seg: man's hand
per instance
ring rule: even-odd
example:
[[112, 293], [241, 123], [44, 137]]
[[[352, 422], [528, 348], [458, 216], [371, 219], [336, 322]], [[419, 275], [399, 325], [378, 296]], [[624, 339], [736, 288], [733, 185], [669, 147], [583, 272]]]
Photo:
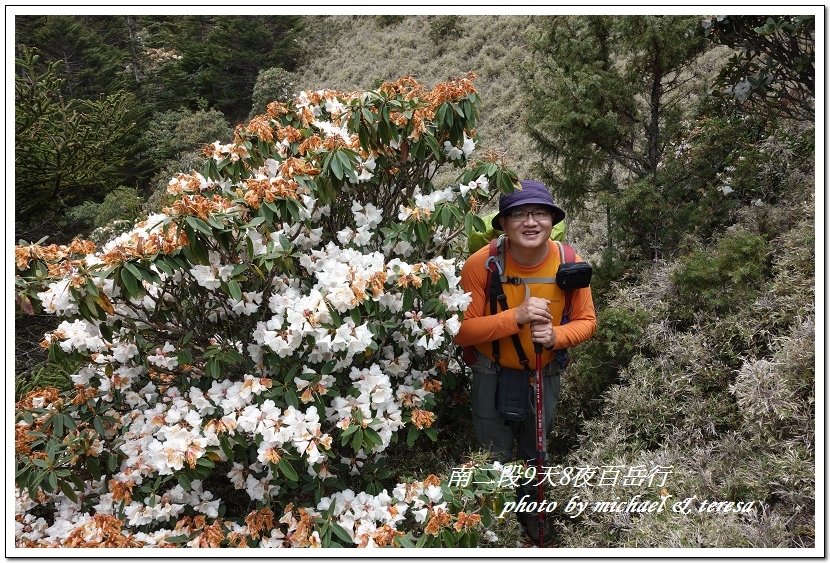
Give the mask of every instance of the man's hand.
[[535, 323], [531, 325], [531, 337], [532, 341], [541, 344], [548, 349], [552, 349], [555, 343], [555, 333], [551, 322], [547, 322], [545, 323]]
[[548, 308], [550, 303], [548, 299], [537, 297], [529, 297], [522, 304], [515, 308], [515, 314], [516, 322], [521, 325], [529, 323], [533, 324], [540, 323], [550, 325], [552, 318]]

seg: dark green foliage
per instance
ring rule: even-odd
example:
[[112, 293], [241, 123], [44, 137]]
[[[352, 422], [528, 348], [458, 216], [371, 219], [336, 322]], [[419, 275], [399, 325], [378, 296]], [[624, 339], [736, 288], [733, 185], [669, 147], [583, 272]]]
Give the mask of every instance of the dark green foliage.
[[458, 22], [458, 16], [454, 15], [446, 15], [442, 16], [435, 16], [430, 19], [429, 23], [430, 27], [429, 36], [432, 41], [437, 44], [459, 33]]
[[668, 206], [664, 195], [655, 185], [651, 179], [645, 179], [631, 184], [615, 198], [611, 211], [612, 236], [617, 240], [624, 241], [628, 252], [620, 250], [621, 256], [626, 262], [648, 261], [654, 256], [662, 255], [665, 249], [663, 240], [667, 235], [665, 230]]
[[44, 71], [38, 71], [39, 56], [33, 51], [21, 46], [21, 58], [16, 60], [15, 103], [15, 201], [17, 238], [37, 239], [48, 234], [57, 239], [65, 238], [54, 227], [63, 227], [61, 214], [67, 209], [85, 202], [103, 199], [109, 189], [123, 182], [121, 170], [129, 150], [127, 135], [134, 125], [129, 119], [135, 98], [122, 91], [96, 100], [66, 100], [61, 95], [63, 81], [57, 77], [58, 63], [50, 63]]
[[[141, 163], [142, 183], [147, 182], [170, 161], [179, 159], [186, 152], [200, 151], [204, 146], [217, 140], [227, 139], [232, 135], [232, 131], [223, 114], [216, 110], [200, 110], [193, 112], [183, 109], [155, 113], [141, 133], [138, 158]], [[167, 174], [166, 181], [176, 173], [183, 171], [181, 168]]]
[[768, 269], [769, 246], [763, 238], [742, 230], [736, 230], [726, 234], [714, 247], [696, 251], [682, 259], [672, 278], [677, 293], [672, 316], [678, 320], [690, 320], [696, 314], [716, 316], [725, 314], [747, 304], [757, 295]]
[[814, 114], [815, 76], [815, 16], [786, 15], [768, 16], [763, 15], [745, 16], [728, 15], [709, 19], [704, 24], [706, 35], [714, 41], [739, 50], [728, 61], [719, 74], [714, 94], [736, 104], [746, 110], [764, 115], [785, 116], [811, 122]]
[[566, 205], [576, 208], [587, 193], [620, 189], [605, 178], [611, 165], [618, 165], [640, 179], [656, 172], [666, 142], [678, 128], [678, 117], [672, 107], [677, 96], [679, 74], [703, 48], [704, 42], [696, 31], [697, 18], [658, 16], [641, 17], [579, 16], [564, 16], [545, 19], [543, 35], [536, 44], [538, 69], [531, 81], [529, 93], [531, 100], [527, 122], [533, 139], [546, 158], [540, 163], [546, 178]]
[[210, 105], [227, 116], [232, 123], [243, 120], [249, 113], [255, 81], [260, 70], [277, 67], [293, 70], [301, 61], [301, 53], [297, 38], [302, 29], [300, 16], [172, 16], [158, 19], [152, 23], [152, 32], [148, 47], [173, 49], [180, 58], [171, 59], [160, 67], [160, 73], [146, 84], [148, 95], [167, 92], [168, 100], [160, 109], [174, 109], [184, 105], [196, 110], [197, 97], [204, 97]]
[[387, 27], [402, 22], [406, 16], [402, 15], [397, 15], [388, 14], [384, 15], [380, 15], [376, 16], [376, 20], [381, 27]]
[[[16, 45], [21, 56], [20, 44], [36, 47], [41, 55], [37, 70], [43, 71], [49, 62], [60, 61], [60, 65], [56, 70], [58, 78], [62, 79], [60, 93], [68, 98], [96, 99], [100, 97], [131, 86], [129, 74], [125, 71], [126, 61], [125, 52], [106, 42], [101, 34], [103, 21], [99, 17], [94, 24], [88, 16], [41, 15], [37, 16], [15, 16]], [[110, 17], [108, 23], [113, 27], [120, 23], [120, 18]]]
[[[695, 495], [699, 498], [762, 503], [746, 516], [731, 517], [723, 514], [659, 515], [634, 515], [621, 521], [617, 515], [587, 512], [579, 520], [563, 519], [562, 543], [569, 546], [646, 547], [806, 547], [814, 545], [815, 465], [815, 350], [812, 299], [808, 292], [796, 305], [790, 296], [770, 289], [764, 297], [734, 308], [735, 312], [720, 317], [702, 316], [694, 327], [678, 332], [670, 327], [659, 312], [645, 330], [649, 356], [637, 353], [623, 372], [623, 384], [611, 386], [604, 394], [602, 413], [586, 422], [579, 446], [564, 459], [565, 466], [637, 465], [674, 467], [665, 488], [676, 500]], [[785, 250], [774, 261], [773, 272], [747, 263], [728, 272], [708, 272], [712, 277], [752, 286], [768, 287], [772, 278], [802, 279], [804, 289], [814, 283], [813, 267], [805, 257], [812, 250], [805, 235], [813, 230], [809, 217], [774, 242]], [[760, 237], [738, 232], [712, 251], [723, 258], [749, 257], [764, 244]], [[628, 498], [637, 491], [658, 498], [658, 486], [639, 489], [584, 488], [579, 493], [583, 501], [607, 500], [616, 493]], [[800, 314], [770, 322], [770, 311], [795, 307]], [[650, 288], [634, 288], [627, 294], [648, 300]], [[552, 490], [556, 499], [566, 501], [573, 491]]]
[[69, 390], [72, 386], [72, 381], [70, 377], [70, 373], [65, 366], [47, 361], [39, 366], [30, 377], [21, 376], [16, 378], [15, 383], [15, 400], [19, 400], [24, 395], [31, 390], [46, 387], [55, 387], [61, 390]]
[[129, 187], [121, 186], [108, 193], [101, 204], [97, 208], [97, 215], [94, 222], [95, 227], [100, 228], [115, 220], [135, 220], [141, 213], [143, 200], [135, 189]]
[[669, 141], [676, 136], [689, 112], [687, 78], [691, 65], [706, 46], [696, 16], [557, 16], [544, 19], [541, 36], [536, 40], [535, 65], [526, 74], [529, 101], [526, 122], [530, 134], [541, 154], [540, 173], [567, 210], [578, 216], [592, 200], [601, 199], [607, 215], [609, 260], [617, 269], [628, 267], [631, 260], [655, 258], [665, 253], [660, 235], [664, 197], [664, 189], [657, 177]]
[[251, 117], [265, 112], [269, 103], [273, 101], [285, 102], [291, 99], [296, 94], [294, 80], [292, 74], [284, 69], [279, 67], [260, 70], [255, 83], [252, 96], [252, 107], [249, 116]]

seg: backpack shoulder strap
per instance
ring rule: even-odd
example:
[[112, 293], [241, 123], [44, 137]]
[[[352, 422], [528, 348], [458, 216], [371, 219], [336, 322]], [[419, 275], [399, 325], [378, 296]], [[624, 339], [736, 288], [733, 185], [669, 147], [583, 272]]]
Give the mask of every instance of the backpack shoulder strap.
[[485, 263], [485, 268], [490, 272], [498, 273], [499, 276], [503, 276], [504, 268], [504, 259], [506, 235], [500, 235], [500, 236], [490, 241], [489, 246], [488, 258]]
[[561, 241], [555, 241], [555, 242], [559, 249], [560, 255], [560, 264], [571, 263], [576, 262], [576, 256], [574, 248], [570, 244], [559, 242]]
[[[507, 310], [508, 306], [502, 285], [504, 274], [504, 263], [506, 235], [502, 234], [496, 239], [490, 240], [489, 255], [485, 264], [487, 271], [487, 279], [485, 289], [485, 299], [489, 302], [491, 315], [496, 315], [499, 304], [503, 310]], [[524, 352], [518, 334], [512, 334], [511, 340], [517, 352], [520, 362], [526, 369], [530, 369], [529, 360]], [[493, 356], [495, 364], [500, 366], [500, 348], [498, 340], [493, 340], [492, 344]]]
[[[576, 260], [576, 256], [574, 248], [569, 244], [556, 241], [560, 251], [560, 265], [565, 264], [574, 263]], [[573, 290], [564, 290], [564, 306], [562, 319], [560, 324], [564, 324], [568, 322], [570, 316], [572, 303], [571, 301]]]

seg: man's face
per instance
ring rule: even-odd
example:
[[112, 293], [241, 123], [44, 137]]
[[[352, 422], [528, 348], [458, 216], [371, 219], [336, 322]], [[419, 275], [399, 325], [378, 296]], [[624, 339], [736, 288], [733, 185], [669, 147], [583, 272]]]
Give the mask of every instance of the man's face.
[[550, 208], [542, 205], [532, 204], [509, 209], [500, 220], [502, 228], [512, 245], [530, 250], [540, 248], [546, 245], [552, 230], [552, 214]]

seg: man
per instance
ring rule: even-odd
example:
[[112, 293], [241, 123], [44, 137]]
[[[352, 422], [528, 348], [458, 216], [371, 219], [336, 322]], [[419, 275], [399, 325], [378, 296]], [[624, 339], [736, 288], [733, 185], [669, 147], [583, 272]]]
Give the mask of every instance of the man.
[[[571, 310], [568, 322], [561, 325], [566, 294], [554, 283], [502, 284], [508, 308], [493, 315], [485, 293], [488, 273], [485, 264], [489, 256], [489, 245], [485, 245], [466, 261], [461, 274], [461, 287], [472, 294], [472, 301], [465, 312], [459, 333], [455, 337], [456, 345], [475, 347], [476, 359], [473, 365], [472, 406], [475, 432], [478, 442], [502, 463], [513, 459], [534, 460], [536, 456], [535, 402], [528, 397], [527, 414], [523, 420], [508, 422], [501, 416], [497, 407], [500, 368], [527, 369], [521, 358], [535, 360], [534, 342], [542, 345], [544, 409], [543, 430], [546, 437], [554, 419], [560, 386], [560, 365], [556, 358], [556, 352], [576, 345], [590, 338], [596, 329], [596, 319], [590, 287], [570, 291]], [[547, 188], [538, 181], [522, 180], [521, 189], [500, 198], [498, 214], [492, 220], [493, 228], [507, 235], [504, 263], [505, 275], [509, 277], [554, 279], [560, 263], [559, 247], [549, 239], [553, 227], [565, 218], [565, 212], [556, 206]], [[537, 515], [518, 513], [519, 518], [529, 535], [536, 541], [539, 535]], [[535, 487], [531, 483], [517, 489], [517, 500], [528, 494], [528, 501], [536, 500]], [[517, 334], [523, 354], [519, 353], [512, 336]], [[514, 444], [518, 450], [514, 458]]]

